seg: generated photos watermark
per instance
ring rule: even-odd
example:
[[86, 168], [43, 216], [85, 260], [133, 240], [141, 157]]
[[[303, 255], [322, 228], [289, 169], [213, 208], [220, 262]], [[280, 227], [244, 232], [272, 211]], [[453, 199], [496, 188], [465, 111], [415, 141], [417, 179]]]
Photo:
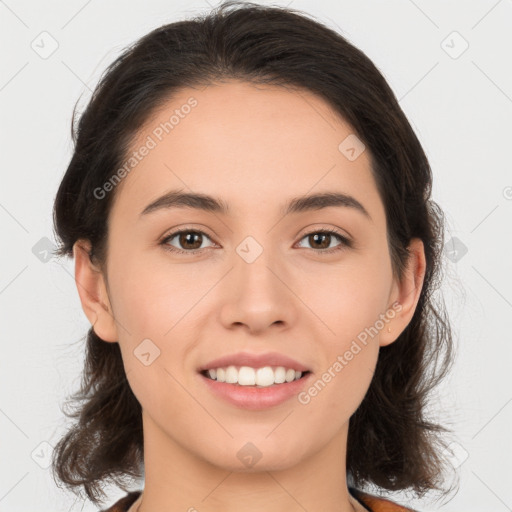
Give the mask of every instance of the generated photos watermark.
[[366, 328], [357, 335], [357, 339], [352, 340], [350, 347], [341, 355], [338, 355], [336, 359], [314, 384], [310, 386], [307, 390], [300, 392], [297, 396], [299, 403], [306, 405], [310, 403], [313, 397], [317, 396], [326, 386], [330, 382], [361, 352], [362, 348], [367, 345], [369, 338], [373, 339], [385, 326], [391, 320], [396, 316], [396, 313], [402, 311], [402, 306], [399, 302], [395, 302], [384, 314], [380, 313], [378, 321], [377, 319], [372, 326]]
[[148, 135], [144, 143], [136, 150], [132, 154], [114, 174], [100, 187], [96, 187], [93, 192], [94, 197], [99, 200], [104, 199], [108, 192], [112, 191], [121, 181], [125, 177], [153, 150], [164, 137], [168, 134], [191, 112], [192, 108], [197, 106], [198, 102], [194, 97], [190, 97], [185, 104], [181, 105], [181, 107], [174, 110], [174, 114], [170, 116], [168, 120], [161, 123], [153, 129], [152, 133]]

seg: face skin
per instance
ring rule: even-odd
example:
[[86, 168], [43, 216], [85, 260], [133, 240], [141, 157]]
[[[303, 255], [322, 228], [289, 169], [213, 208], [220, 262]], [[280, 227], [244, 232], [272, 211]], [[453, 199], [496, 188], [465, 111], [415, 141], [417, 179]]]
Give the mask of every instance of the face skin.
[[[413, 239], [408, 269], [401, 283], [393, 278], [387, 240], [384, 208], [370, 170], [368, 149], [352, 162], [337, 147], [353, 130], [318, 97], [309, 92], [232, 81], [199, 89], [183, 89], [148, 121], [132, 148], [137, 150], [155, 129], [193, 96], [198, 103], [117, 186], [115, 201], [109, 219], [108, 258], [104, 275], [88, 261], [86, 240], [75, 243], [76, 278], [82, 305], [97, 335], [107, 342], [119, 342], [129, 383], [143, 410], [145, 483], [140, 511], [197, 509], [203, 512], [351, 511], [364, 509], [348, 494], [345, 467], [348, 422], [369, 388], [380, 347], [394, 342], [412, 318], [423, 283], [425, 262], [422, 241]], [[343, 355], [362, 332], [390, 310], [396, 313], [364, 346], [307, 405], [293, 398], [280, 405], [255, 412], [239, 408], [211, 394], [197, 373], [197, 367], [219, 356], [245, 351], [255, 353], [274, 351], [294, 357], [313, 371], [312, 384]], [[228, 215], [175, 206], [140, 216], [146, 206], [165, 193], [175, 189], [218, 197], [230, 206]], [[341, 192], [354, 197], [366, 208], [371, 220], [354, 208], [332, 207], [282, 216], [281, 209], [290, 198], [320, 192]], [[305, 235], [333, 228], [354, 243], [326, 256], [319, 253], [344, 243], [334, 236], [323, 241]], [[243, 259], [235, 249], [250, 235], [263, 250], [252, 264]], [[160, 356], [147, 366], [133, 353], [145, 338], [159, 348]], [[171, 253], [159, 242], [178, 229], [200, 230], [206, 234], [190, 238], [175, 236], [166, 245], [190, 252], [186, 254]], [[236, 454], [250, 441], [262, 454], [255, 466], [244, 466]], [[399, 313], [391, 307], [396, 300], [401, 306]]]

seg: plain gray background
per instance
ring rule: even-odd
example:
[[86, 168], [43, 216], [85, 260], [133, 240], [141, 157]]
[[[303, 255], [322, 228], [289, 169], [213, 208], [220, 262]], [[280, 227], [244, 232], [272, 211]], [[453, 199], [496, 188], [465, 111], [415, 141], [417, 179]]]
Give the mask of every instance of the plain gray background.
[[[392, 497], [424, 511], [504, 512], [512, 509], [512, 383], [512, 342], [509, 322], [512, 315], [512, 167], [510, 162], [512, 101], [512, 4], [511, 0], [459, 2], [412, 0], [377, 1], [293, 0], [273, 3], [305, 11], [341, 33], [373, 60], [391, 85], [429, 157], [434, 174], [434, 198], [447, 213], [444, 296], [452, 319], [458, 354], [454, 369], [431, 406], [432, 415], [454, 431], [453, 462], [458, 467], [459, 491], [443, 502], [409, 501], [403, 494]], [[201, 0], [120, 2], [91, 0], [28, 2], [0, 0], [1, 73], [0, 78], [1, 145], [0, 223], [2, 246], [0, 253], [0, 300], [2, 353], [0, 379], [0, 465], [0, 511], [94, 511], [98, 509], [57, 488], [47, 467], [52, 447], [62, 434], [67, 421], [59, 408], [67, 396], [77, 389], [83, 360], [83, 340], [89, 324], [82, 311], [74, 281], [72, 260], [57, 260], [45, 252], [53, 240], [51, 211], [55, 193], [71, 156], [70, 122], [75, 101], [84, 106], [102, 71], [128, 45], [155, 27], [203, 12], [219, 2]], [[111, 488], [111, 503], [124, 493]]]

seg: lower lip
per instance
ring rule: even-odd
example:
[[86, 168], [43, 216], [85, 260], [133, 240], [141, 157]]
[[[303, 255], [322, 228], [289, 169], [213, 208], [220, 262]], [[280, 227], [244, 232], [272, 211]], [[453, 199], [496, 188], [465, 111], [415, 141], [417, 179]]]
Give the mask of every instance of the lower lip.
[[228, 402], [240, 408], [252, 410], [261, 410], [280, 405], [298, 394], [306, 385], [313, 373], [309, 373], [299, 379], [289, 383], [275, 384], [271, 386], [262, 387], [242, 386], [213, 380], [200, 373], [200, 377], [214, 394], [224, 399]]

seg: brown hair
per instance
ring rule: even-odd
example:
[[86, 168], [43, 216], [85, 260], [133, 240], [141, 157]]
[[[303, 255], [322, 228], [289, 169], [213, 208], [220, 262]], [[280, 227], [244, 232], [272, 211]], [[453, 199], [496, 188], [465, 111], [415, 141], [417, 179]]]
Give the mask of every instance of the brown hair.
[[[431, 199], [432, 175], [427, 157], [389, 85], [370, 59], [341, 35], [297, 10], [228, 0], [208, 14], [156, 28], [123, 52], [104, 72], [76, 128], [73, 115], [72, 134], [75, 150], [55, 198], [54, 221], [56, 234], [61, 243], [58, 256], [72, 256], [73, 245], [79, 238], [91, 241], [91, 260], [101, 265], [106, 261], [107, 221], [115, 190], [99, 201], [94, 194], [121, 165], [142, 124], [179, 89], [235, 79], [256, 83], [301, 88], [317, 94], [351, 125], [370, 153], [374, 177], [386, 211], [389, 247], [394, 275], [401, 278], [408, 255], [407, 246], [414, 236], [424, 241], [427, 273], [413, 319], [395, 342], [381, 349], [372, 382], [359, 408], [350, 419], [346, 470], [355, 487], [373, 484], [388, 490], [413, 489], [418, 495], [432, 489], [440, 489], [442, 433], [448, 430], [426, 419], [427, 397], [451, 366], [453, 347], [451, 329], [442, 300], [437, 301], [433, 294], [440, 282], [444, 221], [443, 213]], [[71, 397], [77, 411], [65, 414], [78, 420], [55, 447], [52, 467], [54, 476], [73, 490], [82, 485], [88, 497], [97, 504], [103, 481], [109, 479], [125, 490], [124, 477], [140, 477], [143, 470], [143, 445], [141, 407], [127, 381], [118, 344], [103, 342], [90, 328], [87, 335], [86, 358], [80, 390]]]

